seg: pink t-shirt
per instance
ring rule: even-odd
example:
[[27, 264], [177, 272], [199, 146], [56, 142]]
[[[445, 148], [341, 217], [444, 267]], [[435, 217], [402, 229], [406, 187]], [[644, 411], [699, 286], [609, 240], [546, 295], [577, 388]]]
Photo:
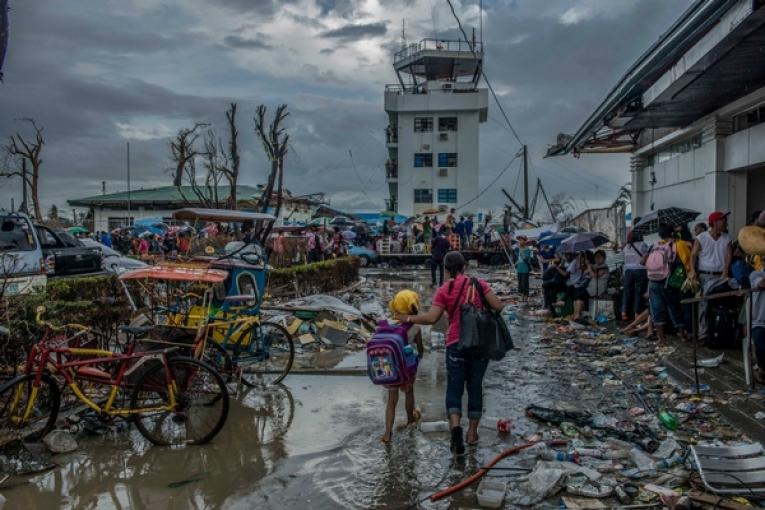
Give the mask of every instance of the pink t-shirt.
[[[460, 331], [460, 313], [459, 306], [467, 301], [467, 297], [471, 294], [471, 285], [469, 277], [461, 274], [455, 280], [444, 283], [441, 287], [437, 289], [433, 297], [432, 304], [444, 309], [449, 316], [449, 324], [446, 336], [446, 346], [455, 344], [459, 341]], [[483, 308], [481, 298], [476, 289], [472, 290], [473, 300], [473, 305], [480, 309]], [[488, 294], [491, 290], [489, 286], [484, 280], [477, 278], [479, 284], [483, 290], [484, 294]], [[464, 283], [464, 291], [460, 292], [463, 286]]]

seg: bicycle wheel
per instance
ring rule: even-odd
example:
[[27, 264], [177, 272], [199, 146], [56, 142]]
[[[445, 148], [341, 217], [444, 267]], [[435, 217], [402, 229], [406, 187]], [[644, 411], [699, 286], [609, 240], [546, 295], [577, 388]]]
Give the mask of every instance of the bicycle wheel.
[[233, 371], [233, 365], [230, 354], [221, 345], [216, 342], [209, 340], [206, 345], [203, 355], [203, 361], [207, 363], [217, 371], [223, 377], [226, 382], [231, 382]]
[[157, 365], [146, 372], [137, 383], [131, 401], [131, 408], [135, 410], [135, 423], [140, 433], [155, 445], [172, 446], [191, 444], [202, 444], [208, 442], [220, 431], [227, 417], [229, 406], [229, 395], [224, 381], [217, 371], [206, 363], [192, 358], [175, 357], [168, 360], [171, 381], [175, 382], [176, 402], [175, 408], [171, 410], [154, 410], [140, 411], [148, 408], [160, 408], [169, 405], [168, 386], [166, 380], [167, 374], [164, 365]]
[[[47, 374], [43, 374], [40, 387], [34, 392], [33, 384], [36, 376], [32, 374], [24, 374], [16, 377], [8, 381], [0, 387], [0, 446], [19, 439], [37, 440], [43, 437], [54, 427], [60, 406], [60, 391], [54, 379]], [[30, 397], [35, 393], [34, 402], [30, 402]]]
[[267, 386], [280, 383], [288, 375], [294, 361], [294, 345], [292, 337], [284, 326], [274, 323], [263, 323], [254, 326], [242, 334], [242, 338], [250, 338], [251, 345], [249, 350], [232, 356], [234, 371], [239, 373], [244, 384], [251, 387]]

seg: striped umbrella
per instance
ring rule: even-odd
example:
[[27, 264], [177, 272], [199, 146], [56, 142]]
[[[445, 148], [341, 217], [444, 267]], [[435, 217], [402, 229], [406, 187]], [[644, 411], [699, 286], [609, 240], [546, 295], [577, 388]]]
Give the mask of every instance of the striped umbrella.
[[633, 227], [633, 233], [644, 236], [658, 232], [660, 224], [664, 224], [674, 227], [687, 224], [696, 219], [700, 213], [696, 211], [688, 209], [676, 207], [668, 207], [670, 208], [659, 209], [651, 212], [642, 217], [640, 221]]

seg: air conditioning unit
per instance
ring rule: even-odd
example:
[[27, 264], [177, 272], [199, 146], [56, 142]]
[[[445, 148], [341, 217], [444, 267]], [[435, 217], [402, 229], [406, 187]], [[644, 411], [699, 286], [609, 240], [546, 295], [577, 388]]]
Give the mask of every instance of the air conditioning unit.
[[440, 168], [439, 171], [439, 177], [447, 177], [448, 175], [448, 169], [446, 168]]
[[448, 141], [448, 133], [440, 133], [439, 136], [439, 140], [442, 141]]
[[430, 150], [430, 145], [428, 144], [423, 144], [422, 146], [422, 150], [426, 150], [424, 151]]
[[439, 212], [446, 212], [448, 211], [448, 207], [445, 205], [439, 205], [438, 208]]

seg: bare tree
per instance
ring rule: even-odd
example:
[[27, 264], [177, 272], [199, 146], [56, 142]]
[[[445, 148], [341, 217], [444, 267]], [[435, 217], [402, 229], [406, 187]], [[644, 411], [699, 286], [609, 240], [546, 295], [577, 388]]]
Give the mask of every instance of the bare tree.
[[184, 175], [189, 172], [188, 167], [194, 165], [194, 160], [199, 154], [195, 147], [196, 142], [199, 136], [199, 130], [208, 124], [196, 123], [192, 128], [184, 128], [180, 130], [176, 136], [170, 143], [172, 158], [175, 164], [175, 168], [173, 180], [173, 185], [179, 188], [182, 184]]
[[239, 133], [236, 124], [237, 103], [231, 103], [229, 109], [226, 113], [227, 124], [229, 131], [229, 138], [226, 171], [224, 171], [224, 175], [228, 181], [230, 188], [229, 200], [230, 208], [237, 209], [237, 187], [240, 165], [240, 157], [238, 143], [238, 137]]
[[[260, 200], [261, 212], [267, 212], [274, 194], [274, 190], [276, 186], [276, 202], [274, 216], [278, 217], [281, 209], [283, 196], [283, 181], [284, 159], [287, 151], [289, 136], [281, 125], [285, 118], [289, 115], [286, 110], [288, 105], [281, 105], [277, 108], [272, 121], [266, 129], [266, 117], [267, 109], [263, 104], [257, 107], [255, 119], [255, 131], [262, 143], [266, 154], [271, 163], [271, 170]], [[260, 234], [260, 241], [265, 244], [273, 224], [269, 224]]]
[[[0, 173], [0, 177], [19, 177], [25, 180], [30, 190], [35, 218], [39, 220], [43, 219], [39, 198], [39, 175], [42, 162], [41, 152], [45, 143], [43, 135], [43, 127], [38, 125], [32, 118], [21, 119], [30, 124], [34, 132], [33, 137], [25, 137], [18, 131], [10, 137], [5, 149], [5, 167]], [[22, 167], [25, 161], [29, 163], [32, 171], [24, 172], [19, 166], [20, 162]]]
[[574, 199], [568, 194], [562, 192], [554, 195], [550, 201], [550, 208], [554, 215], [551, 221], [565, 221], [572, 218], [577, 208]]

